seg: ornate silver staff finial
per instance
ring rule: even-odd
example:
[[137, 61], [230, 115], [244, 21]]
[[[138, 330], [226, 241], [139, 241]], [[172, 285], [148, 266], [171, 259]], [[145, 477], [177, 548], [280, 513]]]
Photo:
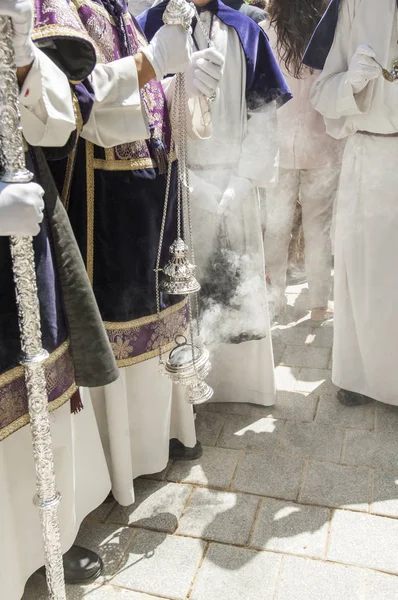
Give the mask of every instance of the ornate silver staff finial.
[[[37, 291], [33, 246], [31, 237], [18, 237], [12, 236], [10, 242], [19, 319], [19, 325], [23, 358], [21, 363], [24, 367], [36, 474], [37, 504], [39, 509], [45, 554], [47, 583], [51, 600], [66, 600], [63, 566], [58, 517], [58, 507], [60, 496], [56, 488], [45, 373], [43, 364], [48, 354], [42, 347], [40, 315]], [[3, 169], [1, 180], [8, 183], [21, 183], [30, 181], [33, 176], [25, 167], [25, 161], [19, 109], [19, 94], [14, 57], [11, 22], [8, 17], [0, 17], [0, 162]]]
[[165, 25], [181, 25], [187, 32], [191, 25], [192, 19], [195, 13], [193, 5], [185, 0], [170, 0], [167, 5], [165, 10], [163, 14], [163, 21]]

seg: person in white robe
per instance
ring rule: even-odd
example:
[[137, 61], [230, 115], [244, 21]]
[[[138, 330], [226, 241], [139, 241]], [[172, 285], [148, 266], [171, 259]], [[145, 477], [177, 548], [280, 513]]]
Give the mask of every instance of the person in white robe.
[[[254, 109], [248, 106], [246, 83], [248, 77], [246, 51], [255, 53], [258, 37], [264, 35], [248, 17], [218, 2], [196, 1], [202, 26], [197, 22], [193, 34], [195, 49], [190, 70], [186, 70], [186, 86], [189, 93], [193, 80], [200, 79], [202, 95], [189, 102], [192, 125], [188, 141], [195, 264], [197, 277], [202, 286], [199, 296], [201, 301], [200, 334], [210, 353], [212, 368], [207, 380], [214, 390], [213, 402], [242, 402], [268, 406], [275, 404], [276, 398], [272, 344], [268, 311], [259, 195], [258, 188], [273, 185], [277, 175], [276, 100], [262, 103]], [[221, 80], [213, 101], [207, 106], [205, 98], [213, 95], [210, 85], [216, 74], [209, 68], [205, 77], [196, 68], [216, 50], [225, 60]], [[164, 4], [150, 10], [139, 21], [145, 32], [153, 31], [158, 18], [156, 14]], [[252, 38], [253, 48], [244, 47], [240, 41], [244, 35]], [[172, 98], [174, 84], [171, 80], [167, 91], [168, 97]]]
[[[49, 405], [57, 487], [62, 497], [59, 509], [60, 535], [66, 573], [76, 580], [97, 576], [101, 570], [101, 561], [95, 553], [73, 546], [82, 520], [103, 501], [110, 489], [110, 479], [95, 417], [89, 395], [84, 393], [84, 410], [77, 414], [71, 414], [70, 392]], [[0, 597], [9, 600], [21, 600], [27, 579], [45, 563], [39, 513], [34, 503], [36, 485], [31, 434], [26, 414], [4, 427], [6, 414], [2, 409], [0, 438]], [[33, 21], [33, 3], [28, 0], [1, 0], [0, 15], [12, 18], [17, 72], [20, 85], [20, 103], [23, 133], [27, 142], [35, 146], [63, 146], [76, 128], [75, 118], [69, 82], [61, 70], [42, 52], [33, 46], [30, 39]], [[34, 182], [26, 184], [0, 184], [0, 236], [38, 234], [43, 216], [43, 188]], [[9, 392], [7, 404], [7, 385], [24, 378], [22, 366], [0, 374], [2, 408], [21, 400], [22, 391]], [[4, 298], [6, 290], [1, 288], [0, 293]], [[58, 383], [53, 380], [49, 386]], [[1, 238], [6, 245], [7, 239]]]
[[313, 105], [324, 117], [328, 133], [338, 139], [347, 138], [337, 199], [335, 246], [335, 332], [333, 356], [333, 382], [340, 387], [339, 396], [341, 402], [351, 406], [374, 400], [398, 406], [398, 372], [396, 366], [396, 352], [398, 329], [395, 308], [398, 297], [398, 281], [396, 274], [398, 211], [397, 193], [398, 179], [397, 167], [398, 153], [398, 86], [382, 77], [382, 67], [391, 72], [398, 57], [398, 13], [396, 0], [343, 0], [339, 3], [333, 0], [324, 21], [331, 15], [336, 14], [335, 35], [322, 72], [313, 86], [311, 97]]
[[[285, 290], [288, 253], [296, 205], [298, 198], [302, 207], [302, 215], [305, 244], [305, 270], [308, 282], [309, 304], [312, 321], [320, 322], [332, 316], [329, 301], [332, 285], [331, 269], [332, 265], [331, 230], [334, 202], [339, 178], [344, 141], [335, 139], [328, 135], [322, 117], [311, 105], [309, 96], [311, 87], [319, 73], [302, 65], [302, 55], [325, 6], [325, 0], [310, 0], [296, 5], [287, 0], [274, 0], [268, 4], [269, 18], [263, 25], [293, 96], [292, 100], [277, 112], [280, 155], [279, 164], [280, 168], [278, 185], [273, 189], [268, 190], [266, 196], [266, 222], [264, 240], [267, 270], [271, 283], [271, 295], [278, 316], [286, 306]], [[289, 23], [295, 24], [293, 29]]]

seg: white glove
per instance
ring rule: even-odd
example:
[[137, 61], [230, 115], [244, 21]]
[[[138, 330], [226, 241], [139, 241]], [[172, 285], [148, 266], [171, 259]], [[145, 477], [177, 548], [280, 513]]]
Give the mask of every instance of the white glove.
[[217, 214], [219, 207], [219, 203], [223, 194], [220, 189], [214, 185], [207, 182], [201, 177], [197, 176], [194, 172], [190, 171], [189, 174], [191, 199], [192, 203], [197, 207], [210, 213]]
[[177, 25], [164, 25], [157, 32], [149, 45], [140, 49], [144, 53], [151, 64], [155, 72], [158, 82], [168, 74], [173, 74], [185, 71], [190, 62], [192, 51], [192, 39], [190, 33], [184, 30], [183, 26]]
[[193, 53], [189, 67], [185, 72], [186, 89], [188, 97], [192, 98], [201, 94], [208, 98], [214, 96], [222, 78], [224, 64], [225, 60], [223, 55], [212, 47], [207, 49]]
[[0, 0], [0, 15], [10, 17], [12, 21], [13, 33], [13, 42], [15, 54], [16, 67], [28, 66], [33, 62], [35, 55], [35, 47], [31, 39], [33, 27], [33, 21], [34, 9], [33, 0]]
[[348, 72], [349, 76], [349, 80], [353, 88], [354, 93], [360, 93], [366, 86], [369, 81], [377, 78], [381, 74], [382, 70], [375, 60], [376, 54], [369, 46], [361, 44], [357, 49], [350, 63]]
[[12, 235], [21, 236], [33, 236], [38, 234], [40, 229], [39, 225], [42, 221], [43, 217], [44, 203], [43, 199], [44, 191], [41, 186], [33, 182], [20, 184], [16, 183], [9, 184], [0, 182], [0, 236], [8, 236]]
[[232, 214], [235, 213], [252, 189], [252, 182], [248, 179], [240, 177], [231, 176], [219, 206], [219, 215], [228, 212]]

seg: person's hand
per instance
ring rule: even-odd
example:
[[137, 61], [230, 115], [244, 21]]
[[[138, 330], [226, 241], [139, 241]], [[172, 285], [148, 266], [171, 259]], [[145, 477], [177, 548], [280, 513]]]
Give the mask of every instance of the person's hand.
[[194, 205], [202, 210], [215, 214], [218, 214], [219, 204], [223, 193], [214, 185], [206, 181], [201, 177], [191, 171], [189, 172], [190, 188], [191, 200]]
[[219, 206], [219, 215], [228, 212], [232, 214], [236, 212], [253, 188], [252, 182], [248, 179], [241, 177], [231, 176]]
[[373, 49], [366, 45], [359, 45], [351, 61], [348, 69], [349, 79], [355, 93], [361, 92], [366, 86], [368, 82], [379, 77], [382, 71], [381, 67], [374, 59], [376, 58], [376, 54]]
[[193, 53], [189, 66], [185, 72], [185, 78], [187, 95], [192, 98], [201, 94], [207, 98], [212, 98], [216, 92], [222, 78], [225, 59], [223, 55], [214, 48], [207, 48], [207, 49]]
[[144, 53], [154, 70], [158, 81], [162, 79], [168, 74], [173, 74], [185, 71], [189, 65], [192, 53], [192, 44], [190, 32], [185, 31], [183, 27], [179, 25], [164, 25], [157, 32], [149, 45], [140, 49]]
[[0, 182], [0, 236], [34, 236], [38, 234], [43, 217], [44, 203], [43, 199], [44, 191], [41, 186], [33, 182], [20, 184], [18, 183], [12, 183], [8, 184]]
[[0, 0], [0, 15], [10, 17], [12, 22], [13, 34], [13, 42], [15, 54], [16, 67], [21, 67], [30, 65], [33, 61], [35, 56], [35, 48], [31, 38], [33, 27], [34, 9], [33, 0]]

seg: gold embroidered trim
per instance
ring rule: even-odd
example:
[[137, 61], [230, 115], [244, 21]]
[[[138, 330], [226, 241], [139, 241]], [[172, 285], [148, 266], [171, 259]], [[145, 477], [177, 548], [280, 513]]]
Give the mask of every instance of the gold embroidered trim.
[[[113, 149], [107, 149], [106, 155], [106, 159], [94, 159], [93, 164], [94, 169], [109, 171], [123, 171], [144, 169], [151, 168], [157, 168], [157, 162], [149, 158], [138, 158], [130, 160], [115, 160], [114, 158]], [[176, 154], [174, 151], [169, 155], [168, 160], [174, 162], [176, 159]], [[107, 157], [111, 155], [111, 159]]]
[[84, 29], [75, 29], [71, 27], [67, 26], [62, 26], [55, 24], [49, 24], [42, 26], [37, 26], [32, 33], [32, 38], [34, 41], [51, 36], [56, 35], [66, 37], [81, 38], [85, 41], [89, 42], [91, 46], [95, 46], [92, 41]]
[[103, 6], [91, 0], [72, 0], [73, 4], [75, 5], [77, 10], [81, 7], [88, 6], [92, 11], [97, 13], [108, 20], [113, 26], [116, 26], [113, 18], [107, 11]]
[[89, 279], [92, 285], [93, 283], [94, 267], [94, 205], [95, 199], [94, 162], [95, 164], [94, 155], [94, 147], [92, 143], [86, 141], [86, 182], [87, 204], [87, 249], [86, 266]]
[[[152, 323], [158, 319], [158, 314], [153, 314], [155, 315], [151, 315], [137, 319], [125, 322], [111, 322], [105, 321], [104, 323], [105, 329], [110, 331], [114, 330], [118, 330], [135, 329], [141, 326], [146, 325]], [[169, 307], [165, 309], [160, 313], [161, 319], [170, 315], [182, 309], [185, 305], [187, 301], [186, 298], [177, 304]]]
[[[159, 356], [159, 347], [148, 352], [141, 354], [138, 356], [132, 357], [125, 359], [116, 360], [117, 366], [121, 368], [131, 366], [158, 356]], [[168, 344], [162, 347], [162, 354], [169, 352], [172, 348], [177, 344], [173, 341]]]
[[69, 202], [70, 190], [74, 167], [77, 148], [79, 137], [83, 127], [83, 120], [78, 100], [75, 94], [71, 92], [76, 125], [76, 140], [74, 146], [72, 150], [69, 154], [67, 159], [67, 163], [61, 198], [66, 210], [68, 210]]
[[[18, 366], [0, 375], [0, 388], [12, 382], [16, 379], [24, 375], [24, 367]], [[69, 339], [63, 343], [51, 353], [44, 363], [45, 368], [46, 367], [51, 365], [55, 362], [68, 350], [69, 346]]]
[[[30, 422], [29, 413], [20, 417], [11, 423], [7, 426], [0, 430], [0, 442], [15, 432], [23, 427]], [[48, 406], [49, 412], [52, 412], [59, 408], [63, 405], [70, 400], [74, 393], [77, 391], [78, 387], [74, 382], [67, 391], [66, 391], [58, 398], [49, 403]]]

